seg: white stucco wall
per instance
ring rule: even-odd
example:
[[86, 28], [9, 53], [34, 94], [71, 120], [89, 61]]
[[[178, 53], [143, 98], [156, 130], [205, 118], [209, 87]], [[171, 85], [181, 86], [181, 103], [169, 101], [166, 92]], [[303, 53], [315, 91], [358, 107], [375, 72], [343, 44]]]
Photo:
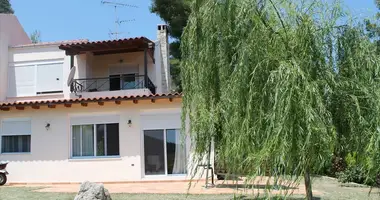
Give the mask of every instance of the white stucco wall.
[[[158, 179], [154, 177], [148, 178], [144, 177], [143, 146], [143, 127], [154, 128], [181, 128], [180, 117], [180, 110], [181, 102], [179, 98], [170, 103], [168, 99], [163, 99], [151, 104], [150, 100], [140, 101], [137, 105], [130, 101], [121, 103], [121, 105], [117, 105], [113, 102], [106, 103], [101, 107], [96, 103], [90, 103], [87, 108], [79, 105], [74, 105], [70, 108], [66, 108], [61, 104], [54, 109], [43, 107], [38, 110], [33, 110], [29, 107], [23, 111], [15, 110], [0, 113], [0, 120], [12, 118], [30, 118], [32, 127], [31, 142], [31, 153], [23, 154], [0, 154], [0, 160], [9, 160], [10, 163], [7, 168], [10, 174], [8, 178], [10, 183], [22, 183], [81, 182], [87, 180], [92, 181], [109, 182], [145, 180]], [[83, 117], [104, 116], [106, 120], [108, 115], [115, 115], [119, 116], [119, 124], [120, 158], [71, 159], [70, 160], [71, 151], [70, 147], [72, 118], [80, 116]], [[162, 120], [154, 120], [144, 124], [141, 118], [145, 115], [149, 115], [158, 116]], [[161, 180], [168, 179], [185, 179], [186, 177], [176, 177], [157, 177]], [[47, 122], [51, 124], [49, 131], [44, 129]], [[132, 120], [132, 127], [127, 124], [128, 120]]]
[[11, 14], [1, 14], [0, 12], [0, 32], [3, 33], [7, 34], [9, 36], [8, 40], [9, 46], [12, 46], [24, 44], [31, 44], [31, 41], [29, 37], [25, 31], [15, 15]]
[[10, 46], [24, 44], [30, 44], [31, 42], [28, 36], [23, 29], [16, 16], [9, 14], [0, 14], [0, 101], [5, 101], [7, 94], [7, 84], [8, 78], [7, 80], [8, 60], [8, 47]]

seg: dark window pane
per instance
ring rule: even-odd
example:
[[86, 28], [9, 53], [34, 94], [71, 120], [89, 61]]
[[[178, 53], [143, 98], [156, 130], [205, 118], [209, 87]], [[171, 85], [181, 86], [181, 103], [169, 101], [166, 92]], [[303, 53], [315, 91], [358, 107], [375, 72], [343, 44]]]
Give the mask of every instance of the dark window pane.
[[163, 130], [148, 130], [144, 131], [144, 147], [145, 169], [145, 174], [148, 175], [152, 175], [165, 174], [165, 166], [164, 145], [164, 137]]
[[167, 166], [168, 174], [186, 174], [186, 150], [185, 143], [181, 141], [181, 135], [179, 130], [177, 129], [166, 130], [166, 136], [167, 158]]
[[110, 91], [120, 90], [120, 75], [111, 75], [109, 76], [110, 78]]
[[110, 156], [115, 156], [119, 155], [119, 124], [117, 123], [113, 124], [106, 124], [107, 136], [107, 155]]
[[2, 153], [23, 153], [30, 152], [31, 136], [29, 135], [23, 135], [21, 136], [2, 136]]
[[104, 129], [105, 125], [103, 124], [98, 124], [100, 125], [96, 125], [97, 136], [96, 139], [97, 139], [96, 144], [97, 156], [103, 156], [107, 155], [105, 153], [105, 127]]

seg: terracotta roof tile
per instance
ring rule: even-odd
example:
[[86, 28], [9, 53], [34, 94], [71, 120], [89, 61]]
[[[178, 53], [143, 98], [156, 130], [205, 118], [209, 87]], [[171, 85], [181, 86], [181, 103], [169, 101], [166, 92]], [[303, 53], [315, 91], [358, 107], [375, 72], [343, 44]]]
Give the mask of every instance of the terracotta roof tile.
[[153, 42], [145, 37], [136, 37], [132, 38], [126, 38], [114, 40], [108, 40], [90, 41], [81, 41], [70, 43], [63, 44], [59, 47], [66, 47], [76, 45], [81, 45], [96, 44], [109, 43], [124, 42], [138, 40], [145, 40], [147, 42]]
[[57, 104], [72, 103], [76, 103], [93, 102], [104, 101], [125, 100], [129, 100], [150, 99], [171, 98], [181, 98], [183, 94], [179, 93], [166, 93], [168, 94], [143, 95], [139, 95], [133, 96], [135, 95], [125, 96], [104, 97], [86, 98], [67, 99], [53, 100], [48, 100], [32, 101], [28, 101], [6, 102], [0, 102], [0, 109], [3, 108], [18, 106], [24, 106], [45, 105]]

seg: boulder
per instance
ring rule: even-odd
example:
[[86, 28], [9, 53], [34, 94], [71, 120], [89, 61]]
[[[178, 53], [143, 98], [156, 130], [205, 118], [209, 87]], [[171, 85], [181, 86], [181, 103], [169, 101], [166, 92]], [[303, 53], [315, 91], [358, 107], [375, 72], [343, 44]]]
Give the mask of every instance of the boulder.
[[92, 183], [87, 181], [83, 183], [82, 183], [80, 187], [80, 190], [76, 196], [74, 200], [112, 200], [110, 194], [107, 189], [104, 188], [103, 184]]

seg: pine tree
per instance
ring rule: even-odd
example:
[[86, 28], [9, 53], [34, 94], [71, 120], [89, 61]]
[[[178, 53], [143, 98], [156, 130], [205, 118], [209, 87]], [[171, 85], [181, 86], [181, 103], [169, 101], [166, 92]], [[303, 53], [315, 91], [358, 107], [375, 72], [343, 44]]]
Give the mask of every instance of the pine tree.
[[14, 12], [12, 8], [9, 0], [0, 0], [0, 13], [13, 14]]

